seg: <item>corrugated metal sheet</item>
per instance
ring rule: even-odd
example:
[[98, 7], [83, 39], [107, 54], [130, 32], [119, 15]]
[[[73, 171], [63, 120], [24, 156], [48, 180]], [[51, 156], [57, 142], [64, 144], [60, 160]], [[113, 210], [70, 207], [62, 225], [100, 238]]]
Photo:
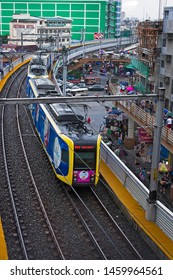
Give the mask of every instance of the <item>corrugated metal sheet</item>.
[[[101, 157], [112, 171], [115, 175], [123, 184], [141, 206], [145, 211], [146, 209], [146, 201], [149, 195], [149, 191], [143, 183], [131, 172], [115, 154], [108, 148], [104, 142], [102, 142], [101, 147]], [[161, 202], [157, 201], [155, 207], [156, 205], [156, 220], [155, 222], [172, 241], [173, 239], [173, 213], [162, 204]]]

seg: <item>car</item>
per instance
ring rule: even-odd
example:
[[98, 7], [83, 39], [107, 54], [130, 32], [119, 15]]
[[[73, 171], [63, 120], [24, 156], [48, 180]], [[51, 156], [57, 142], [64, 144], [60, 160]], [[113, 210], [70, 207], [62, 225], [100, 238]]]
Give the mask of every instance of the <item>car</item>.
[[89, 85], [88, 90], [91, 91], [101, 91], [105, 90], [105, 87], [104, 86], [95, 84], [96, 85], [90, 86]]
[[86, 87], [86, 86], [85, 82], [81, 82], [76, 85], [81, 88]]
[[[67, 88], [71, 88], [75, 85], [73, 83], [67, 82], [66, 81], [66, 86]], [[63, 81], [60, 79], [58, 79], [57, 82], [60, 87], [64, 86], [63, 85]]]
[[74, 87], [66, 88], [66, 92], [69, 93], [71, 93], [73, 95], [77, 93], [83, 93], [88, 92], [88, 88], [87, 87], [83, 87], [73, 86]]

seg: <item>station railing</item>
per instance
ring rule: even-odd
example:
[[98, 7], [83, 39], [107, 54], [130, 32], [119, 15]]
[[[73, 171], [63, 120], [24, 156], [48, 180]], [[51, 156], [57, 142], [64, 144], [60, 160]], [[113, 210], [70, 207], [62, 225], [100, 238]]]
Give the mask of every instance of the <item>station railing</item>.
[[[149, 191], [145, 185], [137, 178], [115, 154], [102, 140], [101, 147], [101, 158], [123, 185], [131, 194], [146, 212], [147, 203], [147, 199], [149, 196]], [[159, 201], [157, 200], [155, 204], [156, 210], [156, 220], [155, 222], [170, 239], [173, 240], [173, 213]]]

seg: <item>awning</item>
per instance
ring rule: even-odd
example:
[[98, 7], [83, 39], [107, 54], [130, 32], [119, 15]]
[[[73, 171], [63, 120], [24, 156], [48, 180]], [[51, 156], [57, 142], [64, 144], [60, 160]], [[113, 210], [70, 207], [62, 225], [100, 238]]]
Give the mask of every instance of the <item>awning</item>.
[[136, 69], [131, 63], [126, 66], [125, 67], [125, 68], [132, 69]]

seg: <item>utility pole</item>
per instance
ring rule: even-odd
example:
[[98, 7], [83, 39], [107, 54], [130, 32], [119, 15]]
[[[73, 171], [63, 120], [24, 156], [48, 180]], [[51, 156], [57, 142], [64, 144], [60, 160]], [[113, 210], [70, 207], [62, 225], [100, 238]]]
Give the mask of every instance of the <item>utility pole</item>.
[[59, 43], [60, 37], [59, 33], [61, 32], [57, 31], [59, 32], [56, 34], [58, 34], [56, 38], [56, 47], [59, 53]]
[[162, 0], [159, 0], [159, 7], [158, 16], [158, 20], [161, 20], [161, 16], [162, 6], [161, 8], [162, 4]]
[[81, 41], [83, 49], [83, 59], [85, 56], [84, 50], [85, 40], [85, 29], [82, 29], [81, 32]]
[[157, 104], [156, 109], [156, 114], [154, 128], [153, 150], [152, 155], [151, 171], [150, 182], [149, 196], [147, 200], [146, 215], [146, 219], [150, 221], [155, 221], [156, 217], [156, 207], [155, 205], [157, 197], [158, 181], [158, 169], [160, 158], [161, 138], [162, 129], [163, 123], [163, 116], [164, 102], [165, 88], [158, 88]]
[[67, 72], [67, 49], [64, 45], [62, 48], [63, 63], [63, 95], [66, 96], [66, 86]]
[[23, 33], [21, 33], [21, 49], [23, 53]]
[[2, 36], [0, 36], [0, 81], [2, 79], [3, 75], [3, 61], [2, 48]]

